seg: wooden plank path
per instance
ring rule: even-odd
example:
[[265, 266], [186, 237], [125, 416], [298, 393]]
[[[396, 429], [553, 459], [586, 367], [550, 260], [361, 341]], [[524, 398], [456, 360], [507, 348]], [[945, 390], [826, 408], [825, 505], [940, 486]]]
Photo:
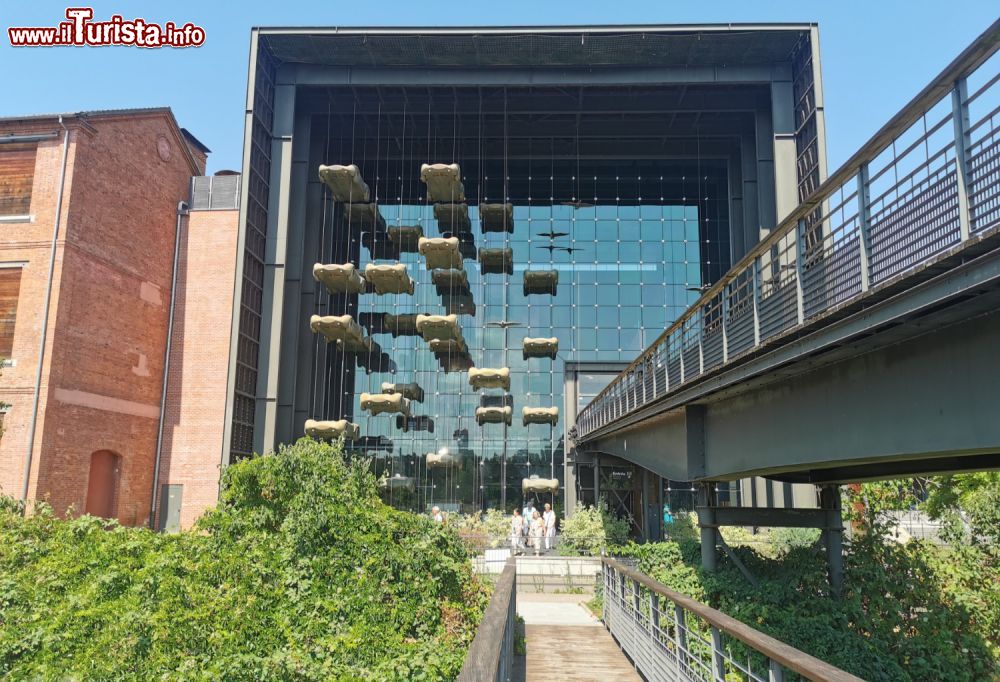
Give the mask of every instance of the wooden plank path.
[[583, 603], [591, 597], [582, 595], [544, 594], [525, 594], [522, 590], [518, 595], [518, 613], [525, 619], [526, 658], [524, 680], [528, 682], [550, 682], [560, 680], [587, 682], [640, 682], [641, 678], [601, 622], [590, 613]]

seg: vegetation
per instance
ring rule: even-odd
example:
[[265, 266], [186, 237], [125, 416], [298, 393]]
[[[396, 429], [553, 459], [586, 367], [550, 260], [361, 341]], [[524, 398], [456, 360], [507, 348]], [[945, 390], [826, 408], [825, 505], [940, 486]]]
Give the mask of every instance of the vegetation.
[[629, 534], [629, 525], [627, 521], [618, 518], [606, 510], [606, 505], [602, 502], [595, 507], [589, 506], [580, 506], [572, 515], [561, 522], [561, 538], [558, 548], [561, 553], [597, 555], [609, 547], [620, 545], [627, 541]]
[[690, 519], [678, 516], [670, 542], [625, 546], [620, 553], [636, 558], [640, 569], [669, 587], [707, 603], [787, 643], [868, 680], [986, 680], [1000, 677], [1000, 561], [997, 554], [997, 493], [1000, 488], [995, 475], [974, 475], [976, 480], [951, 479], [933, 481], [928, 506], [938, 514], [961, 514], [971, 531], [957, 534], [945, 545], [918, 540], [902, 544], [893, 541], [886, 511], [898, 507], [907, 493], [897, 484], [867, 484], [854, 490], [845, 502], [845, 510], [858, 509], [851, 519], [861, 527], [845, 555], [844, 593], [839, 599], [829, 595], [823, 549], [813, 545], [807, 533], [771, 532], [769, 547], [737, 529], [726, 529], [734, 551], [760, 583], [755, 589], [724, 555], [715, 574], [700, 569], [700, 551]]
[[448, 525], [456, 531], [470, 549], [475, 552], [481, 552], [485, 549], [509, 546], [510, 528], [510, 518], [502, 510], [493, 508], [482, 514], [454, 515], [448, 517]]
[[346, 463], [339, 448], [305, 439], [276, 453], [230, 466], [225, 473], [220, 506], [205, 516], [195, 531], [166, 536], [88, 516], [60, 521], [43, 505], [23, 519], [12, 501], [0, 503], [0, 662], [0, 677], [7, 679], [277, 680], [298, 679], [430, 680], [455, 678], [489, 596], [472, 574], [458, 535], [415, 515], [391, 509], [379, 501], [373, 476], [364, 462]]

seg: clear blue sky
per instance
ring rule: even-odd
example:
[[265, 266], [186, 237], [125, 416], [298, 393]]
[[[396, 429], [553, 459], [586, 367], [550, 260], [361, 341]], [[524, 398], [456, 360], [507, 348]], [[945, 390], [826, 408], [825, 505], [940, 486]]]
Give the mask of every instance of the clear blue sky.
[[175, 0], [157, 3], [122, 0], [70, 4], [94, 6], [96, 20], [115, 14], [156, 22], [195, 23], [207, 29], [206, 45], [197, 49], [79, 48], [10, 48], [5, 31], [10, 25], [53, 26], [63, 18], [67, 0], [3, 0], [0, 69], [3, 86], [0, 116], [110, 108], [171, 106], [179, 121], [213, 150], [209, 170], [240, 167], [249, 28], [254, 25], [463, 25], [780, 22], [815, 22], [819, 24], [826, 106], [830, 170], [837, 167], [972, 40], [998, 17], [997, 1], [858, 0], [814, 2], [775, 0], [628, 1], [596, 2], [592, 0], [412, 1], [369, 0], [358, 4], [326, 0]]

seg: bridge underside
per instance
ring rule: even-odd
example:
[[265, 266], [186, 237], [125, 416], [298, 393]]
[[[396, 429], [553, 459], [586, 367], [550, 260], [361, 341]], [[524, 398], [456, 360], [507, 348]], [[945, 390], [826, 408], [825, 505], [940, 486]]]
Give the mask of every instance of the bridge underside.
[[675, 404], [651, 405], [612, 431], [589, 436], [577, 449], [614, 454], [672, 480], [723, 481], [759, 475], [790, 482], [832, 483], [936, 473], [1000, 468], [1000, 259], [988, 254], [949, 274], [858, 313], [811, 336], [800, 339], [714, 379], [695, 399], [667, 395]]

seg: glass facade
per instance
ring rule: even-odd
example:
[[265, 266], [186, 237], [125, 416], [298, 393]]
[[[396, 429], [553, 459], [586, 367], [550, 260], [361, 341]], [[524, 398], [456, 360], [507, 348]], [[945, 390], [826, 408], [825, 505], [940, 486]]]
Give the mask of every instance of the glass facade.
[[[318, 314], [352, 316], [378, 346], [353, 358], [317, 337], [317, 349], [327, 346], [326, 372], [317, 379], [332, 389], [311, 413], [317, 418], [347, 418], [361, 427], [354, 451], [374, 459], [377, 475], [386, 479], [385, 495], [394, 505], [422, 510], [434, 505], [461, 513], [523, 503], [522, 480], [531, 476], [560, 479], [560, 492], [530, 495], [561, 508], [565, 440], [564, 363], [630, 362], [699, 296], [702, 286], [724, 273], [730, 265], [728, 180], [726, 164], [700, 157], [623, 159], [580, 142], [522, 117], [453, 114], [445, 118], [412, 113], [412, 95], [395, 106], [384, 92], [374, 115], [363, 119], [346, 108], [340, 117], [317, 118], [313, 135], [321, 140], [320, 163], [357, 164], [384, 224], [356, 220], [357, 204], [339, 204], [324, 187], [320, 249], [325, 263], [354, 263], [362, 273], [368, 264], [404, 264], [414, 283], [413, 294], [319, 295]], [[421, 163], [459, 163], [466, 201], [456, 209], [469, 217], [468, 225], [449, 222], [428, 198], [419, 178]], [[417, 228], [424, 238], [459, 237], [462, 273], [433, 272], [415, 245], [390, 238], [398, 228]], [[361, 408], [361, 393], [381, 393], [385, 383], [420, 385], [424, 399], [411, 402], [409, 419], [397, 414], [371, 414]], [[434, 353], [427, 339], [399, 321], [417, 315], [456, 314], [462, 342]], [[472, 388], [467, 369], [510, 368], [510, 390]], [[512, 225], [497, 231], [482, 229], [480, 204], [512, 204]], [[556, 356], [524, 356], [524, 338], [557, 339]], [[522, 408], [559, 408], [559, 422], [522, 424]], [[511, 423], [477, 423], [476, 408], [511, 406]], [[526, 287], [525, 273], [558, 273], [556, 286]], [[459, 92], [441, 109], [475, 110], [475, 96]], [[427, 467], [427, 454], [451, 454], [452, 466]], [[503, 250], [499, 267], [484, 268], [481, 258], [489, 250]], [[628, 121], [603, 124], [607, 136], [619, 134]]]

